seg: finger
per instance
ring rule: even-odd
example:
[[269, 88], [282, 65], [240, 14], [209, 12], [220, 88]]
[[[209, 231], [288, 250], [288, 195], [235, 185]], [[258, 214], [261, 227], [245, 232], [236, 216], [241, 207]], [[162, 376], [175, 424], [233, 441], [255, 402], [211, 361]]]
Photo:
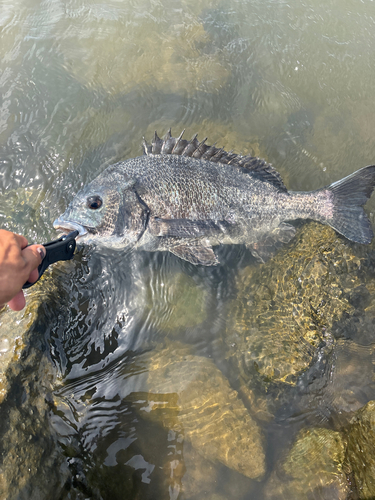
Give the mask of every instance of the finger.
[[26, 247], [27, 247], [28, 243], [27, 239], [22, 235], [14, 233], [14, 237], [22, 250], [23, 249]]
[[28, 269], [30, 273], [40, 265], [46, 253], [45, 249], [43, 245], [30, 245], [22, 250], [22, 255], [27, 265], [27, 269]]
[[22, 289], [20, 292], [18, 292], [16, 296], [11, 299], [8, 303], [9, 307], [13, 310], [15, 311], [19, 311], [23, 309], [24, 308], [26, 303], [23, 293]]
[[37, 268], [30, 273], [28, 280], [28, 282], [33, 283], [37, 280], [39, 276], [39, 272]]

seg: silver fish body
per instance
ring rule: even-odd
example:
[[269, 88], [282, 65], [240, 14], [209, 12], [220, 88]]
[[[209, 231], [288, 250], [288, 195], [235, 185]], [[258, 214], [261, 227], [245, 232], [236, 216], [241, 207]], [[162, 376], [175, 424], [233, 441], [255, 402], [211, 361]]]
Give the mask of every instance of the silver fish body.
[[221, 244], [244, 244], [261, 259], [266, 255], [269, 249], [290, 240], [295, 235], [295, 228], [286, 222], [298, 219], [312, 219], [328, 225], [347, 238], [360, 243], [369, 243], [374, 235], [363, 207], [375, 186], [375, 165], [368, 166], [329, 186], [312, 192], [288, 192], [275, 168], [264, 161], [254, 157], [235, 155], [197, 141], [196, 136], [189, 142], [180, 138], [173, 138], [169, 132], [162, 141], [156, 135], [151, 145], [144, 144], [145, 155], [112, 165], [79, 192], [63, 215], [54, 222], [55, 228], [64, 230], [79, 229], [81, 241], [119, 248], [133, 248], [150, 251], [168, 251], [194, 264], [212, 265], [218, 262], [212, 247]]

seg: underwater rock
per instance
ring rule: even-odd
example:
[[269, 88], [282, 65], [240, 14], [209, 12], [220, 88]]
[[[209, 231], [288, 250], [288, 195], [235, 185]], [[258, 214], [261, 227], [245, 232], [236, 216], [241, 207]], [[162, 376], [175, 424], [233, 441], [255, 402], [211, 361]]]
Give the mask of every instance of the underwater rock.
[[238, 295], [229, 308], [227, 330], [225, 339], [228, 349], [228, 357], [236, 359], [244, 381], [256, 374], [265, 382], [280, 382], [294, 384], [298, 376], [310, 366], [321, 346], [328, 346], [334, 342], [331, 333], [333, 323], [340, 319], [344, 313], [349, 316], [355, 312], [350, 297], [356, 287], [363, 287], [359, 274], [363, 259], [357, 256], [352, 245], [343, 240], [330, 228], [311, 222], [303, 226], [289, 245], [279, 251], [274, 258], [258, 268], [251, 266], [244, 269], [237, 280]]
[[26, 342], [29, 336], [29, 332], [36, 320], [39, 307], [48, 294], [51, 290], [51, 283], [46, 274], [42, 279], [26, 292], [26, 307], [21, 311], [17, 312], [13, 311], [6, 306], [0, 311], [0, 405], [7, 395], [8, 379], [8, 371], [13, 369], [20, 360]]
[[375, 440], [375, 401], [370, 401], [364, 407], [357, 411], [351, 422], [347, 430], [348, 434], [347, 457], [347, 461], [353, 473], [354, 480], [358, 494], [360, 499], [369, 499], [375, 497], [375, 460], [374, 456]]
[[284, 499], [293, 500], [301, 500], [315, 498], [323, 500], [345, 500], [349, 492], [346, 480], [346, 475], [343, 467], [345, 456], [345, 442], [341, 433], [322, 428], [313, 428], [300, 431], [291, 449], [285, 459], [271, 476], [265, 488], [265, 500], [274, 500]]
[[[0, 405], [7, 394], [7, 378], [6, 373], [9, 366], [12, 362], [16, 362], [19, 358], [23, 347], [22, 335], [27, 329], [33, 321], [33, 314], [28, 308], [26, 311], [18, 312], [14, 312], [5, 307], [0, 313]], [[15, 324], [19, 324], [19, 329], [15, 328]]]
[[49, 424], [49, 415], [50, 407], [46, 398], [46, 394], [51, 393], [53, 376], [50, 362], [42, 353], [29, 347], [22, 352], [22, 358], [16, 368], [17, 373], [8, 374], [8, 396], [0, 406], [0, 416], [2, 423], [0, 427], [1, 450], [0, 473], [0, 500], [7, 500], [18, 499], [23, 500], [38, 500], [42, 498], [50, 498], [63, 490], [65, 482], [69, 480], [70, 472], [58, 446], [56, 437]]
[[191, 349], [174, 341], [166, 347], [124, 357], [97, 378], [98, 372], [55, 390], [56, 403], [52, 425], [58, 431], [60, 444], [69, 462], [75, 490], [106, 498], [123, 498], [124, 494], [136, 498], [181, 498], [198, 500], [204, 490], [211, 499], [242, 498], [253, 487], [259, 487], [259, 483], [250, 479], [261, 480], [265, 472], [265, 457], [263, 437], [258, 424], [249, 414], [236, 393], [210, 359], [190, 354]]
[[233, 500], [237, 499], [250, 498], [252, 490], [252, 486], [257, 486], [258, 482], [253, 482], [246, 477], [230, 470], [223, 471], [223, 466], [206, 459], [196, 450], [192, 447], [191, 443], [185, 441], [183, 444], [183, 450], [182, 461], [179, 462], [180, 468], [180, 475], [177, 479], [176, 473], [177, 469], [174, 470], [174, 480], [179, 479], [178, 486], [172, 490], [181, 493], [183, 497], [189, 500], [202, 500], [202, 491], [206, 500], [226, 500], [229, 498]]
[[32, 243], [34, 239], [48, 238], [51, 227], [44, 222], [41, 216], [43, 198], [45, 194], [39, 190], [19, 188], [21, 189], [8, 190], [0, 196], [0, 222], [1, 228], [22, 234]]
[[[114, 18], [105, 14], [105, 29], [103, 29], [103, 12], [96, 10], [84, 11], [85, 22], [82, 23], [81, 13], [75, 13], [71, 20], [69, 34], [66, 33], [65, 24], [56, 25], [55, 29], [60, 37], [60, 30], [64, 29], [62, 49], [66, 67], [81, 82], [94, 88], [102, 88], [113, 94], [144, 85], [150, 85], [168, 91], [189, 91], [218, 92], [227, 82], [231, 74], [231, 66], [227, 52], [216, 47], [215, 41], [205, 29], [199, 17], [202, 5], [197, 6], [197, 11], [187, 16], [184, 11], [164, 10], [163, 15], [167, 17], [163, 23], [158, 22], [160, 6], [140, 5], [129, 8], [124, 5], [121, 9], [114, 5], [107, 5], [108, 12], [115, 10]], [[146, 8], [148, 12], [147, 20], [143, 15]], [[144, 19], [139, 24], [139, 15]], [[123, 31], [124, 23], [128, 29]], [[152, 13], [155, 9], [155, 18]]]
[[45, 354], [44, 336], [49, 328], [53, 328], [53, 320], [49, 324], [48, 311], [57, 306], [54, 300], [61, 300], [61, 293], [57, 294], [55, 285], [45, 276], [42, 281], [36, 284], [28, 293], [26, 310], [18, 313], [5, 309], [0, 315], [1, 342], [8, 347], [0, 356], [1, 370], [0, 439], [0, 500], [38, 500], [42, 498], [56, 498], [62, 490], [70, 474], [57, 443], [56, 435], [49, 425], [50, 401], [55, 377], [52, 364]]
[[[198, 498], [202, 491], [209, 492], [213, 492], [218, 481], [219, 477], [217, 467], [210, 461], [201, 456], [197, 451], [193, 449], [190, 443], [184, 442], [183, 438], [178, 440], [181, 442], [181, 453], [179, 457], [173, 456], [169, 457], [168, 461], [164, 467], [170, 494], [170, 498], [177, 499], [182, 492], [184, 497], [189, 499]], [[175, 431], [169, 430], [170, 433]]]
[[227, 380], [210, 359], [190, 354], [189, 350], [172, 345], [158, 352], [150, 353], [148, 372], [148, 403], [147, 417], [160, 421], [164, 427], [180, 432], [202, 456], [210, 460], [220, 462], [230, 468], [252, 479], [261, 479], [265, 472], [265, 454], [263, 446], [263, 437], [258, 425], [248, 412], [236, 392], [230, 386]]
[[[319, 404], [322, 405], [331, 412], [336, 420], [339, 427], [347, 425], [352, 417], [354, 411], [358, 410], [364, 406], [368, 401], [372, 399], [375, 392], [375, 382], [373, 379], [375, 348], [374, 344], [368, 345], [357, 344], [350, 339], [343, 339], [341, 338], [336, 341], [332, 361], [329, 379]], [[363, 322], [358, 321], [360, 327], [371, 333], [370, 325], [363, 325]]]

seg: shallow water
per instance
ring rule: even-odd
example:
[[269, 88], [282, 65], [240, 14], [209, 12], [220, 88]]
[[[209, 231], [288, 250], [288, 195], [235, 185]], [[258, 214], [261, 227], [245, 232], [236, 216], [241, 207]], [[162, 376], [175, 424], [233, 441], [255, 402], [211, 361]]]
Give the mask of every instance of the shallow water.
[[[327, 429], [345, 437], [352, 414], [374, 398], [374, 248], [347, 244], [330, 268], [323, 249], [315, 267], [301, 276], [289, 275], [304, 310], [313, 311], [306, 319], [297, 306], [287, 309], [294, 297], [266, 292], [259, 265], [244, 247], [218, 248], [220, 266], [199, 269], [170, 255], [81, 249], [71, 263], [57, 265], [47, 276], [46, 283], [55, 283], [45, 298], [42, 285], [29, 290], [29, 300], [42, 300], [27, 348], [46, 357], [51, 387], [42, 382], [35, 393], [48, 393], [49, 410], [45, 415], [55, 465], [41, 461], [35, 467], [34, 480], [20, 476], [8, 490], [8, 498], [37, 498], [36, 483], [45, 498], [57, 498], [44, 479], [53, 470], [59, 498], [203, 498], [221, 499], [286, 498], [356, 498], [361, 489], [352, 481], [352, 472], [341, 464], [328, 476], [329, 464], [321, 465], [323, 486], [310, 480], [319, 473], [315, 469], [305, 481], [290, 480], [289, 451], [304, 429]], [[175, 135], [185, 128], [188, 139], [195, 133], [227, 149], [264, 157], [276, 167], [290, 190], [314, 190], [375, 161], [375, 105], [373, 96], [375, 41], [375, 3], [371, 0], [319, 1], [157, 1], [119, 2], [1, 1], [0, 8], [0, 227], [24, 233], [30, 241], [43, 242], [55, 237], [52, 223], [79, 189], [111, 163], [141, 154], [141, 137], [151, 138], [156, 128], [161, 136], [170, 126]], [[247, 470], [223, 459], [231, 440], [221, 422], [242, 442], [256, 439], [241, 428], [229, 410], [209, 414], [224, 402], [210, 398], [214, 392], [232, 397], [236, 390], [233, 414], [246, 410], [262, 440]], [[262, 333], [279, 330], [282, 348], [297, 347], [285, 362], [265, 347], [274, 341], [258, 342], [258, 359], [252, 351], [242, 357], [246, 336]], [[0, 317], [3, 329], [12, 340], [30, 328], [30, 324], [7, 312]], [[10, 432], [20, 443], [20, 420], [28, 410], [28, 397], [14, 400]], [[281, 262], [264, 274], [272, 290], [272, 277], [284, 275]], [[199, 367], [212, 383], [197, 387], [193, 372]], [[21, 375], [22, 385], [38, 378], [36, 368]], [[207, 395], [209, 403], [189, 399], [194, 391]], [[187, 377], [188, 366], [175, 360], [190, 359], [193, 378]], [[171, 359], [172, 367], [164, 373], [162, 359]], [[375, 201], [371, 200], [366, 207], [372, 221]], [[248, 313], [233, 318], [245, 302]], [[302, 336], [310, 328], [320, 339]], [[3, 401], [4, 415], [9, 415], [9, 400]], [[265, 464], [258, 473], [252, 461]], [[24, 456], [34, 456], [28, 447], [23, 447]], [[313, 431], [323, 442], [327, 434]], [[294, 366], [289, 377], [282, 371]]]

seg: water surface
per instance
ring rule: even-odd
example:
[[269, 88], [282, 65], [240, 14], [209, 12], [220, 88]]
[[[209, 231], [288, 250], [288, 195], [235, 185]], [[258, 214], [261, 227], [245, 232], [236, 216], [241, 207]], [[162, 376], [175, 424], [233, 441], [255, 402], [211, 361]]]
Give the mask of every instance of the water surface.
[[[311, 241], [322, 239], [321, 247], [305, 259], [321, 258], [301, 276], [290, 274], [292, 297], [272, 284], [283, 281], [289, 258], [264, 270], [244, 247], [218, 249], [221, 264], [214, 269], [197, 268], [170, 255], [81, 249], [73, 262], [57, 266], [46, 275], [51, 285], [30, 336], [32, 348], [46, 356], [52, 386], [40, 385], [37, 391], [48, 393], [49, 406], [45, 418], [54, 463], [36, 459], [33, 480], [23, 472], [8, 498], [56, 497], [45, 481], [47, 471], [53, 469], [60, 498], [203, 498], [221, 499], [284, 498], [357, 498], [357, 487], [344, 482], [353, 475], [337, 458], [321, 466], [313, 447], [317, 469], [305, 479], [289, 481], [291, 457], [306, 429], [325, 443], [345, 438], [353, 413], [375, 398], [373, 379], [374, 326], [373, 246], [362, 248], [321, 234], [312, 226]], [[288, 189], [313, 191], [375, 161], [375, 105], [373, 96], [375, 41], [375, 4], [371, 0], [319, 1], [153, 1], [1, 1], [0, 8], [0, 227], [24, 233], [31, 241], [43, 242], [55, 237], [52, 223], [79, 189], [111, 163], [141, 154], [142, 136], [151, 139], [155, 128], [161, 136], [171, 127], [175, 136], [185, 129], [187, 138], [196, 133], [230, 150], [266, 158], [280, 172]], [[258, 460], [264, 460], [264, 472], [241, 471], [224, 460], [225, 451], [204, 448], [213, 424], [224, 445], [230, 442], [219, 424], [229, 410], [200, 424], [184, 420], [194, 406], [208, 412], [224, 400], [209, 399], [214, 394], [236, 395], [234, 406], [242, 404], [262, 438]], [[265, 333], [280, 331], [280, 344], [289, 352], [296, 346], [296, 358], [276, 359]], [[196, 369], [213, 381], [196, 390], [207, 395], [210, 406], [190, 399]], [[8, 313], [0, 318], [17, 337], [31, 326]], [[19, 417], [9, 421], [14, 440], [26, 404], [20, 396], [12, 407]], [[248, 340], [261, 332], [266, 338], [245, 356]], [[325, 237], [340, 254], [324, 251]], [[35, 367], [24, 374], [21, 384], [29, 384]], [[230, 423], [242, 439], [244, 432], [235, 419]], [[302, 336], [309, 327], [320, 339]], [[39, 297], [40, 291], [30, 289], [29, 300]], [[366, 206], [372, 221], [375, 201]], [[179, 411], [176, 393], [186, 398]], [[310, 480], [321, 473], [323, 486]], [[297, 295], [302, 304], [288, 310]], [[171, 359], [171, 368], [164, 373], [165, 359]], [[190, 366], [183, 359], [191, 361], [192, 380], [186, 374]]]

